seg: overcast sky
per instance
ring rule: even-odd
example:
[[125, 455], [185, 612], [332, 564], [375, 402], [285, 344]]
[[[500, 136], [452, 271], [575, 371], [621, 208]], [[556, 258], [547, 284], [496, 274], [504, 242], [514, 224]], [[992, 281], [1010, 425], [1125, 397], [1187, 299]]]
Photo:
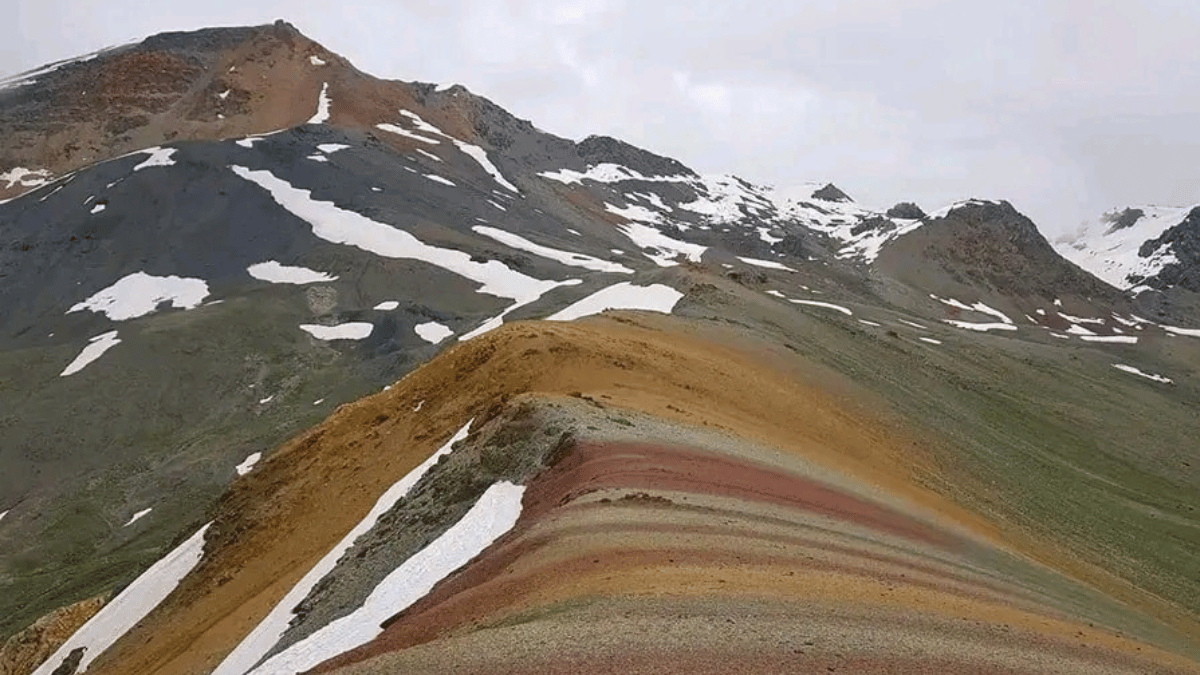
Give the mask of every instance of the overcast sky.
[[1200, 204], [1200, 4], [1194, 0], [941, 0], [754, 1], [706, 3], [689, 0], [399, 0], [387, 1], [209, 0], [188, 3], [124, 0], [16, 0], [16, 11], [0, 27], [0, 75], [162, 31], [289, 20], [308, 35], [374, 75], [395, 79], [461, 83], [552, 133], [578, 139], [593, 133], [611, 135], [679, 160], [700, 172], [734, 173], [755, 182], [784, 186], [814, 180], [832, 180], [862, 204], [884, 207], [900, 200], [915, 200], [928, 211], [965, 197], [1007, 198], [1053, 236], [1117, 204]]

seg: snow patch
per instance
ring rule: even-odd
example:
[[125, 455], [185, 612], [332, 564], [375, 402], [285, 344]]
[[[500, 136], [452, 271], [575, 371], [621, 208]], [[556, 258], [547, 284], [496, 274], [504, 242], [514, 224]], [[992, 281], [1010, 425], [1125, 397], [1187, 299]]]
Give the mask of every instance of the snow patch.
[[449, 180], [435, 174], [423, 174], [427, 179], [453, 187], [457, 187], [456, 184]]
[[993, 330], [1016, 331], [1017, 327], [1011, 323], [980, 323], [952, 320], [945, 320], [946, 323], [959, 328], [980, 332], [985, 332]]
[[1112, 364], [1112, 367], [1125, 372], [1133, 374], [1158, 382], [1168, 384], [1172, 384], [1173, 380], [1164, 376], [1145, 372], [1135, 367], [1124, 364]]
[[327, 65], [327, 62], [315, 55], [310, 55], [309, 60], [310, 64], [314, 66], [323, 66]]
[[342, 150], [347, 149], [351, 146], [346, 144], [332, 143], [327, 144], [320, 144], [316, 147], [322, 152], [329, 154]]
[[83, 656], [75, 672], [84, 672], [92, 662], [162, 602], [178, 585], [181, 580], [199, 564], [203, 555], [205, 533], [211, 524], [205, 525], [188, 539], [153, 565], [131, 583], [80, 628], [47, 659], [31, 675], [51, 675], [74, 650], [84, 648]]
[[484, 226], [473, 226], [474, 231], [512, 248], [523, 251], [567, 265], [602, 272], [631, 274], [635, 271], [621, 264], [582, 254], [560, 250], [535, 243], [513, 233], [495, 228]]
[[30, 169], [22, 167], [14, 167], [6, 172], [0, 174], [0, 180], [5, 181], [5, 189], [11, 188], [14, 184], [18, 184], [22, 187], [36, 187], [50, 183], [52, 179], [50, 172], [44, 169]]
[[437, 344], [453, 334], [453, 330], [439, 322], [431, 322], [414, 325], [414, 331], [419, 337], [432, 344]]
[[859, 319], [858, 321], [865, 325], [876, 327], [880, 327], [882, 324], [876, 322], [863, 319]]
[[88, 365], [96, 360], [104, 353], [121, 342], [117, 337], [118, 331], [110, 331], [90, 338], [89, 342], [75, 359], [60, 373], [60, 377], [68, 376], [78, 372]]
[[625, 282], [621, 282], [600, 290], [572, 304], [547, 318], [553, 321], [569, 321], [597, 314], [610, 309], [621, 309], [655, 311], [669, 314], [684, 295], [671, 287], [661, 284], [654, 284], [642, 287]]
[[937, 345], [941, 345], [942, 341], [931, 338], [922, 336], [917, 338], [918, 340], [932, 344]]
[[321, 162], [329, 162], [328, 158], [325, 155], [317, 154], [307, 156], [307, 159], [314, 161]]
[[378, 123], [375, 128], [392, 133], [423, 142], [429, 144], [436, 145], [440, 144], [440, 140], [432, 139], [416, 134], [398, 126], [386, 123]]
[[255, 171], [239, 166], [232, 166], [231, 170], [240, 177], [257, 184], [271, 194], [274, 200], [294, 215], [309, 223], [317, 237], [336, 243], [350, 245], [389, 258], [420, 260], [481, 284], [478, 292], [514, 300], [513, 304], [498, 316], [486, 321], [483, 326], [459, 339], [467, 339], [500, 325], [507, 313], [535, 301], [554, 288], [581, 283], [576, 279], [557, 281], [536, 279], [513, 270], [500, 261], [477, 262], [466, 252], [426, 244], [407, 232], [369, 219], [355, 212], [342, 209], [332, 203], [313, 199], [310, 191], [296, 188], [265, 170]]
[[1175, 327], [1164, 325], [1160, 327], [1165, 331], [1174, 335], [1178, 335], [1194, 337], [1200, 337], [1200, 329], [1194, 329]]
[[[274, 647], [286, 631], [293, 616], [293, 609], [308, 596], [313, 588], [336, 567], [338, 561], [357, 539], [371, 530], [382, 515], [389, 511], [442, 457], [452, 451], [452, 445], [466, 437], [470, 426], [469, 421], [432, 455], [385, 491], [366, 515], [325, 555], [303, 577], [272, 609], [268, 614], [224, 659], [211, 675], [244, 675]], [[51, 675], [47, 672], [36, 675]]]
[[400, 303], [397, 301], [392, 300], [390, 301], [384, 301], [380, 303], [373, 307], [374, 310], [379, 311], [392, 311], [398, 308]]
[[960, 309], [990, 315], [1000, 319], [1004, 323], [1012, 324], [1014, 323], [1009, 317], [998, 310], [992, 308], [981, 302], [977, 302], [972, 305], [968, 305], [952, 298], [940, 298], [935, 295], [931, 295], [932, 298], [947, 305]]
[[759, 267], [787, 271], [796, 271], [780, 263], [772, 261], [738, 256], [737, 259], [747, 264]]
[[153, 510], [153, 507], [150, 507], [143, 510], [137, 512], [133, 514], [131, 518], [122, 526], [124, 527], [128, 527], [148, 514]]
[[521, 501], [525, 488], [502, 480], [490, 486], [463, 517], [441, 536], [403, 562], [376, 586], [361, 606], [349, 614], [333, 621], [308, 637], [274, 656], [252, 671], [253, 675], [291, 675], [309, 670], [326, 660], [367, 643], [383, 632], [382, 624], [389, 618], [409, 607], [430, 592], [439, 582], [480, 554], [515, 525], [522, 512]]
[[[655, 228], [635, 222], [617, 226], [646, 256], [660, 266], [665, 267], [677, 265], [675, 258], [681, 255], [694, 262], [700, 262], [707, 247], [677, 240], [665, 235]], [[653, 253], [647, 253], [644, 249], [653, 249]]]
[[820, 307], [834, 310], [849, 316], [853, 316], [853, 312], [849, 309], [835, 304], [817, 301], [790, 299], [790, 302], [797, 304]]
[[96, 203], [90, 210], [90, 214], [96, 214], [101, 212], [105, 210], [107, 204], [101, 203]]
[[250, 472], [262, 458], [262, 452], [255, 452], [246, 457], [241, 463], [235, 466], [235, 470], [238, 476], [244, 476]]
[[604, 163], [588, 168], [584, 173], [566, 169], [553, 172], [549, 171], [538, 173], [539, 176], [568, 185], [573, 184], [582, 184], [583, 179], [587, 179], [602, 183], [614, 183], [623, 181], [634, 180], [646, 182], [689, 182], [694, 179], [684, 175], [662, 176], [647, 176], [623, 166], [610, 163]]
[[1108, 336], [1098, 335], [1084, 335], [1079, 338], [1087, 342], [1107, 343], [1136, 344], [1139, 340], [1137, 336], [1115, 335]]
[[434, 161], [440, 162], [444, 161], [440, 157], [432, 153], [420, 148], [415, 148], [416, 152]]
[[335, 280], [339, 277], [315, 271], [304, 267], [283, 265], [273, 260], [252, 265], [247, 268], [248, 273], [254, 278], [272, 283], [283, 284], [294, 284], [299, 285], [322, 282], [330, 282]]
[[345, 339], [358, 340], [367, 338], [373, 331], [373, 324], [368, 322], [348, 322], [342, 324], [331, 326], [312, 324], [302, 324], [298, 327], [319, 340], [329, 341]]
[[323, 83], [319, 97], [317, 109], [313, 117], [308, 120], [306, 124], [323, 124], [329, 121], [330, 115], [330, 109], [331, 101], [328, 95], [328, 83]]
[[520, 190], [506, 179], [489, 159], [485, 151], [480, 147], [452, 138], [450, 139], [461, 151], [469, 156], [473, 159], [499, 184], [503, 187], [515, 193], [520, 193]]
[[106, 314], [111, 320], [118, 321], [139, 317], [156, 311], [160, 304], [169, 301], [175, 308], [190, 309], [197, 307], [208, 295], [208, 286], [203, 280], [173, 276], [157, 277], [136, 271], [70, 308], [67, 313], [85, 310]]
[[177, 149], [171, 148], [153, 147], [139, 152], [150, 155], [147, 159], [133, 167], [132, 171], [138, 171], [147, 168], [159, 166], [170, 166], [176, 163], [172, 158]]

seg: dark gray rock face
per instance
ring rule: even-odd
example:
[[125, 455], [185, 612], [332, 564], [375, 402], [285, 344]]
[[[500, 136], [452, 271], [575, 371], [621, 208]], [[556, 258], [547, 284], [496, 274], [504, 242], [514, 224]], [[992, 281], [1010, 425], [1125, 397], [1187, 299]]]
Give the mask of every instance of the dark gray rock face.
[[885, 215], [890, 218], [914, 220], [920, 220], [926, 218], [925, 212], [917, 205], [911, 202], [900, 202], [888, 209]]
[[1179, 286], [1194, 292], [1200, 292], [1200, 206], [1190, 211], [1183, 221], [1165, 231], [1157, 238], [1143, 243], [1138, 252], [1140, 257], [1149, 257], [1164, 246], [1169, 246], [1178, 262], [1169, 263], [1157, 274], [1143, 281], [1144, 284], [1160, 290], [1175, 286]]
[[813, 192], [811, 196], [816, 199], [835, 202], [852, 202], [853, 200], [844, 192], [831, 183], [830, 183]]
[[612, 163], [623, 165], [647, 176], [697, 176], [694, 172], [676, 160], [655, 154], [610, 137], [593, 135], [588, 137], [578, 144], [578, 154], [589, 164]]
[[1135, 208], [1126, 208], [1118, 212], [1105, 214], [1102, 218], [1105, 222], [1112, 223], [1106, 234], [1118, 231], [1132, 226], [1146, 214], [1143, 210]]

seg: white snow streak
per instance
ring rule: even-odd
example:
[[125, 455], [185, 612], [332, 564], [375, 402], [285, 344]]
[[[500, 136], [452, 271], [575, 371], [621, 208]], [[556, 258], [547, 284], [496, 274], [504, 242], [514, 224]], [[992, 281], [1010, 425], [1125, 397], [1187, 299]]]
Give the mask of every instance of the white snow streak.
[[1084, 335], [1079, 338], [1087, 342], [1108, 343], [1135, 344], [1139, 341], [1136, 336], [1114, 335], [1109, 336], [1095, 335]]
[[336, 280], [338, 277], [319, 272], [299, 266], [287, 266], [274, 261], [267, 261], [252, 265], [247, 268], [248, 273], [254, 278], [272, 283], [283, 284], [293, 284], [300, 285], [319, 282], [328, 282]]
[[582, 254], [565, 251], [541, 245], [528, 240], [516, 234], [495, 228], [484, 226], [473, 226], [474, 231], [512, 248], [528, 252], [566, 265], [604, 272], [632, 274], [633, 270], [620, 264]]
[[1164, 376], [1145, 372], [1135, 367], [1123, 364], [1112, 364], [1112, 367], [1122, 371], [1140, 376], [1161, 383], [1170, 384], [1174, 381]]
[[394, 310], [398, 308], [400, 303], [397, 301], [391, 300], [393, 301], [384, 301], [380, 303], [373, 307], [374, 310], [379, 311], [390, 311]]
[[1200, 329], [1194, 329], [1175, 327], [1163, 325], [1160, 327], [1167, 332], [1176, 335], [1180, 335], [1194, 337], [1200, 337]]
[[121, 342], [117, 337], [118, 331], [110, 331], [90, 338], [89, 342], [75, 359], [60, 373], [60, 377], [68, 376], [78, 372], [101, 356], [105, 352]]
[[416, 148], [416, 152], [434, 161], [440, 162], [444, 161], [440, 157], [432, 153], [420, 148]]
[[150, 507], [143, 510], [136, 512], [122, 527], [128, 527], [148, 514], [153, 510], [153, 507]]
[[737, 259], [747, 264], [764, 268], [788, 271], [796, 271], [780, 263], [773, 261], [742, 257], [738, 256]]
[[302, 324], [298, 327], [307, 332], [317, 339], [328, 341], [344, 339], [359, 340], [364, 339], [370, 335], [373, 330], [373, 324], [368, 322], [348, 322], [342, 324], [331, 326], [312, 324]]
[[253, 675], [291, 675], [308, 670], [328, 659], [367, 643], [384, 631], [380, 624], [425, 596], [444, 578], [470, 561], [512, 528], [520, 517], [524, 487], [501, 481], [490, 486], [463, 517], [441, 536], [402, 563], [378, 584], [361, 606], [350, 614], [335, 620], [308, 637], [269, 659], [253, 671]]
[[307, 124], [322, 124], [328, 122], [330, 115], [330, 109], [331, 101], [328, 95], [328, 83], [323, 83], [319, 97], [317, 110], [312, 118], [308, 120]]
[[394, 484], [380, 496], [370, 511], [323, 557], [307, 573], [272, 609], [268, 614], [215, 669], [211, 675], [242, 675], [251, 669], [279, 640], [285, 632], [293, 616], [293, 609], [306, 598], [319, 581], [335, 568], [337, 562], [358, 538], [372, 529], [380, 517], [392, 508], [436, 463], [442, 456], [451, 452], [453, 444], [466, 437], [470, 426], [470, 421], [431, 456]]
[[598, 291], [549, 316], [546, 320], [559, 321], [568, 321], [596, 314], [612, 309], [622, 309], [641, 310], [670, 313], [683, 295], [672, 287], [660, 284], [653, 284], [645, 287], [635, 286], [627, 282], [621, 282]]
[[204, 546], [204, 535], [210, 522], [144, 572], [80, 628], [47, 659], [31, 675], [50, 675], [73, 650], [86, 648], [76, 672], [85, 671], [92, 662], [158, 605], [201, 560]]
[[448, 179], [442, 177], [435, 174], [422, 174], [427, 178], [433, 181], [437, 182], [453, 187], [457, 187], [455, 183], [454, 183]]
[[993, 330], [1016, 331], [1017, 327], [1011, 323], [979, 323], [951, 320], [946, 320], [945, 323], [960, 328], [980, 332], [985, 332]]
[[403, 136], [429, 144], [435, 145], [440, 144], [440, 140], [432, 139], [416, 134], [398, 126], [386, 123], [378, 123], [376, 128]]
[[940, 340], [938, 340], [931, 338], [922, 336], [917, 338], [918, 340], [932, 344], [937, 345], [943, 344]]
[[197, 307], [208, 295], [208, 286], [203, 280], [173, 276], [157, 277], [136, 271], [70, 308], [67, 313], [84, 310], [106, 314], [114, 322], [139, 317], [154, 312], [160, 304], [169, 301], [175, 308], [190, 309]]
[[332, 143], [328, 144], [319, 144], [317, 147], [320, 151], [328, 154], [349, 148], [350, 146], [346, 144]]
[[815, 306], [834, 310], [849, 316], [854, 315], [850, 309], [835, 304], [817, 301], [791, 299], [789, 301], [796, 304]]

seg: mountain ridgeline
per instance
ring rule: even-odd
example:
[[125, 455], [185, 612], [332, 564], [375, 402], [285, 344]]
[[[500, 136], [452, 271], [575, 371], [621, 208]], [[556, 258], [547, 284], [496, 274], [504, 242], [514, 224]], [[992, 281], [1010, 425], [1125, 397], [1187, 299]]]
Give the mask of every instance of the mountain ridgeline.
[[377, 79], [282, 21], [271, 25], [167, 33], [34, 70], [0, 83], [0, 627], [6, 675], [360, 672], [594, 672], [611, 663], [627, 672], [807, 672], [1017, 672], [1034, 663], [1068, 672], [1185, 672], [1196, 664], [1200, 576], [1194, 554], [1200, 466], [1193, 439], [1200, 396], [1200, 209], [1133, 208], [1116, 212], [1053, 244], [1008, 201], [970, 198], [931, 212], [912, 202], [871, 209], [828, 180], [778, 188], [730, 175], [701, 175], [678, 161], [603, 135], [575, 141], [545, 132], [462, 86]]

